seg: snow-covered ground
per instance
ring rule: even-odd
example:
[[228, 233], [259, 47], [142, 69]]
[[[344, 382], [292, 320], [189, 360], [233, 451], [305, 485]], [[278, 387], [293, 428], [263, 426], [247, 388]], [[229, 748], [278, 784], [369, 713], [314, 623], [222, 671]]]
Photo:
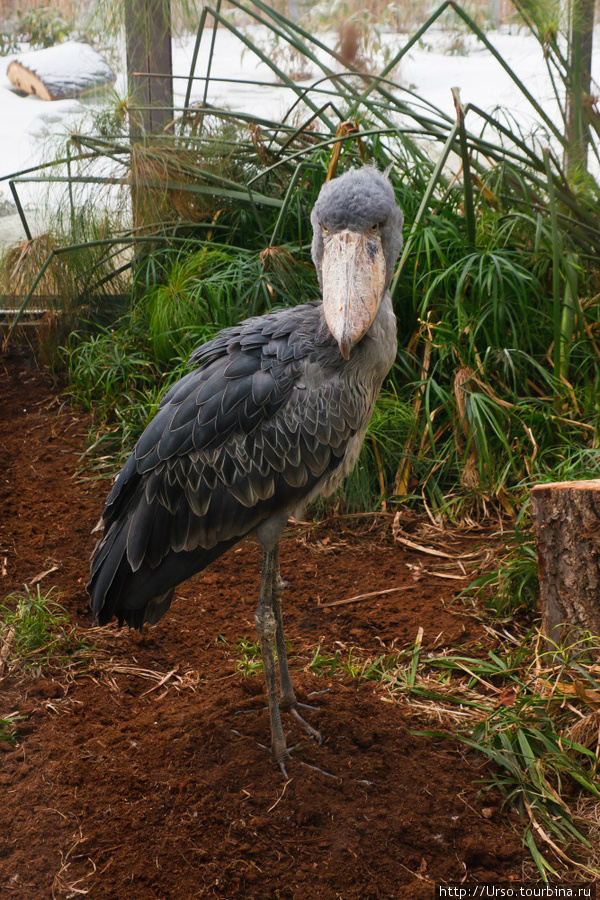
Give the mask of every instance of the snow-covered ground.
[[[445, 50], [449, 42], [449, 33], [433, 32], [427, 35], [424, 44], [414, 46], [403, 60], [399, 75], [400, 82], [449, 114], [455, 115], [450, 88], [459, 87], [462, 102], [475, 104], [490, 111], [501, 105], [527, 129], [535, 127], [535, 115], [528, 102], [507, 73], [493, 57], [473, 36], [463, 37], [466, 51], [465, 55], [449, 55]], [[13, 56], [0, 59], [0, 178], [36, 164], [55, 155], [58, 139], [83, 128], [89, 106], [80, 100], [43, 101], [34, 96], [23, 97], [14, 92], [5, 72]], [[259, 116], [275, 118], [289, 107], [293, 99], [292, 91], [280, 87], [242, 86], [218, 81], [217, 78], [273, 81], [272, 73], [228, 31], [220, 28], [217, 32], [209, 97], [210, 102]], [[488, 38], [550, 116], [558, 122], [558, 112], [539, 44], [532, 36], [515, 30], [513, 34], [506, 32], [489, 32]], [[191, 38], [174, 45], [174, 75], [185, 76], [189, 73], [195, 39]], [[212, 32], [207, 30], [204, 35], [195, 74], [205, 74]], [[19, 224], [13, 215], [0, 220], [0, 243], [14, 233]], [[406, 35], [389, 34], [384, 37], [394, 53], [407, 41]], [[185, 78], [175, 78], [176, 103], [183, 104], [186, 85]], [[36, 206], [35, 192], [38, 188], [19, 188], [29, 209]], [[120, 96], [125, 96], [125, 77], [121, 72], [114, 87]], [[7, 182], [0, 182], [0, 201], [11, 198]], [[593, 76], [600, 79], [600, 53], [595, 53]], [[196, 100], [202, 96], [203, 84], [196, 81], [193, 96]]]

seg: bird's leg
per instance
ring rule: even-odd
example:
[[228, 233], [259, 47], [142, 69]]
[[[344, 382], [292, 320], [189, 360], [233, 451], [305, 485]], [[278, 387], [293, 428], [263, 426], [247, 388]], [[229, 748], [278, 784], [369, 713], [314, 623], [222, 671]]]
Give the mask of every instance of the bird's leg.
[[281, 692], [281, 709], [288, 710], [295, 706], [296, 700], [290, 675], [285, 644], [282, 610], [282, 597], [285, 587], [285, 583], [281, 577], [279, 568], [278, 549], [276, 549], [275, 566], [273, 577], [273, 608], [276, 625], [276, 642]]
[[307, 706], [299, 703], [295, 696], [288, 663], [284, 632], [282, 609], [282, 597], [285, 586], [285, 582], [281, 578], [279, 568], [278, 551], [277, 547], [275, 559], [275, 567], [273, 575], [273, 607], [276, 624], [276, 641], [281, 691], [281, 709], [291, 712], [307, 733], [321, 744], [322, 740], [320, 733], [303, 718], [298, 711], [298, 707]]
[[282, 726], [279, 706], [274, 654], [274, 645], [277, 628], [277, 620], [273, 608], [275, 604], [274, 595], [275, 576], [278, 571], [278, 548], [274, 550], [263, 550], [263, 556], [258, 606], [255, 619], [264, 669], [271, 726], [271, 745], [274, 758], [286, 779], [285, 761], [289, 757]]

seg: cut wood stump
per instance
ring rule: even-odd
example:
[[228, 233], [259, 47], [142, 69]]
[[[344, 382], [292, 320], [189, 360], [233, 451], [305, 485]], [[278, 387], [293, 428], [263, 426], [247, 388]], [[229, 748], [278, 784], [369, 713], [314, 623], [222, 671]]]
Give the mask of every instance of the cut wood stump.
[[532, 517], [537, 548], [540, 584], [540, 601], [543, 631], [553, 643], [565, 645], [579, 639], [585, 629], [600, 636], [600, 479], [536, 485], [531, 491]]
[[70, 41], [45, 49], [23, 53], [9, 64], [6, 74], [15, 88], [29, 94], [34, 94], [44, 100], [59, 100], [78, 96], [88, 91], [113, 83], [116, 77], [109, 65], [92, 47], [85, 43]]

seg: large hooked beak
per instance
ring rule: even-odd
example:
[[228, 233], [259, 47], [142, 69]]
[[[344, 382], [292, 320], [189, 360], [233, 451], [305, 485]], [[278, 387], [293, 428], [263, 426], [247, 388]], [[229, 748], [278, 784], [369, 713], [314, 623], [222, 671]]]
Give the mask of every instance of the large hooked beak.
[[324, 313], [330, 331], [338, 343], [342, 356], [347, 360], [354, 345], [366, 334], [376, 315], [384, 292], [386, 280], [386, 264], [379, 233], [361, 234], [347, 229], [325, 238], [322, 272]]

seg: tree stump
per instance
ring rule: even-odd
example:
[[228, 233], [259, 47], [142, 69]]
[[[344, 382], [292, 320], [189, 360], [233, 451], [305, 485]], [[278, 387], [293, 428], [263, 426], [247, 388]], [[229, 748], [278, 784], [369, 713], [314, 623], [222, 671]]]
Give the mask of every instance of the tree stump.
[[576, 641], [586, 629], [600, 636], [600, 479], [536, 485], [531, 491], [532, 515], [537, 548], [540, 584], [540, 600], [543, 630], [547, 638], [556, 644]]
[[116, 77], [111, 68], [97, 52], [87, 44], [71, 41], [44, 49], [23, 53], [9, 64], [6, 74], [10, 81], [17, 89], [49, 101], [74, 97], [86, 92], [114, 82]]

